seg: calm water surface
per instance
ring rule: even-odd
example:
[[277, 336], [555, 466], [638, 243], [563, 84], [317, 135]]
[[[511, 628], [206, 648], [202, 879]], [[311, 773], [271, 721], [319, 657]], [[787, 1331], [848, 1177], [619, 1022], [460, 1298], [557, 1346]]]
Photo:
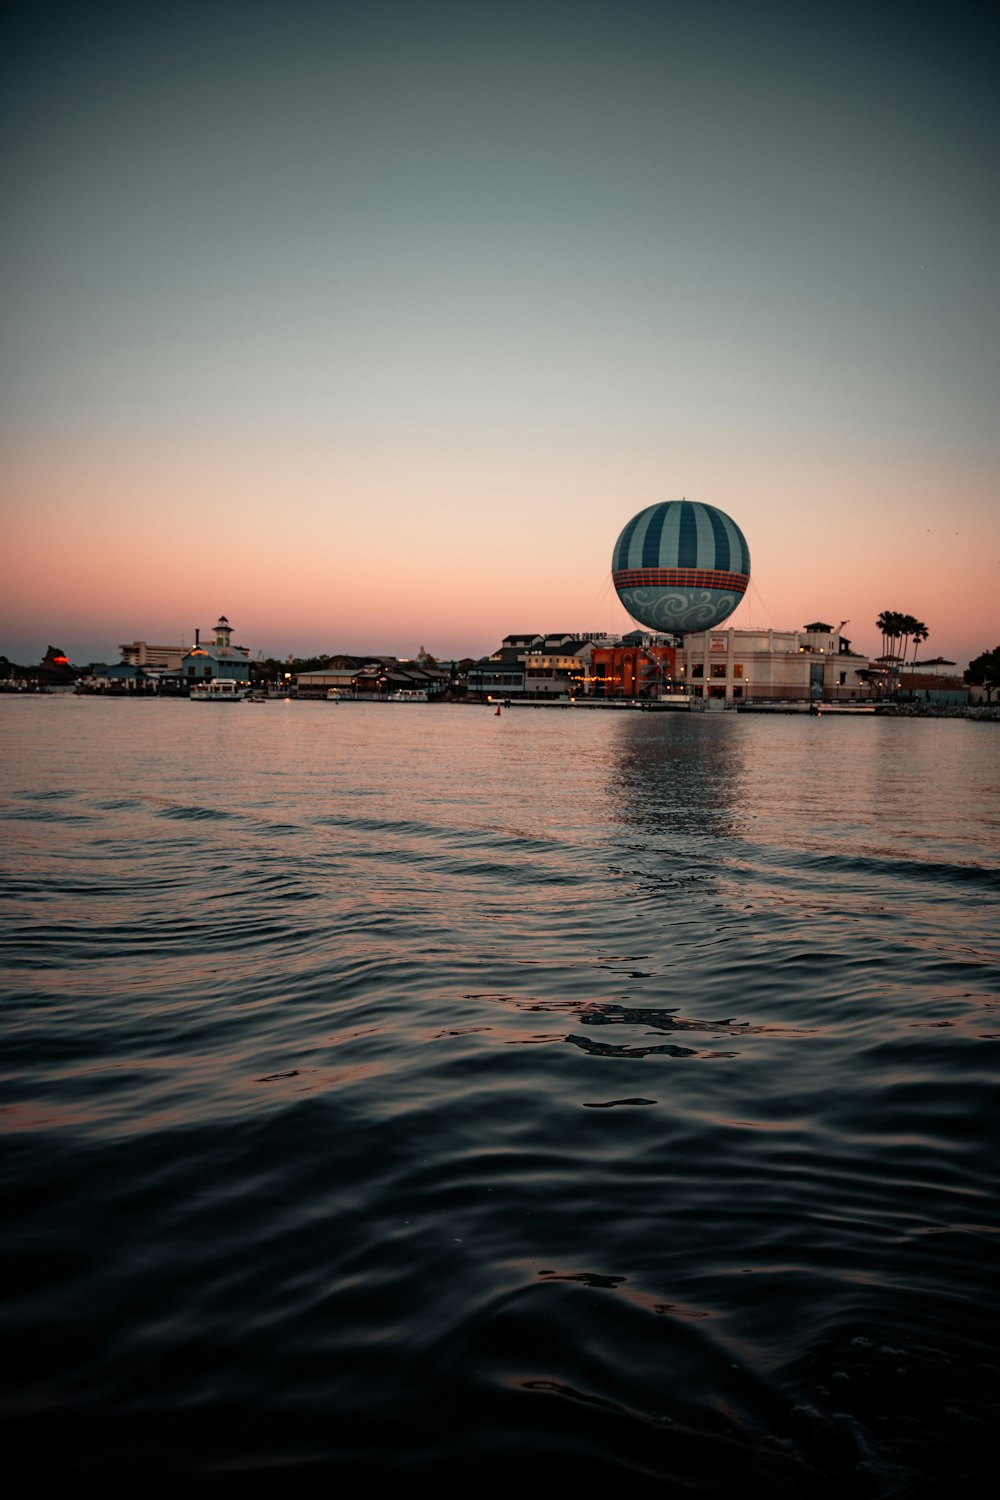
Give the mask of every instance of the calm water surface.
[[0, 700], [3, 861], [2, 1100], [4, 1435], [7, 1463], [65, 1475], [263, 1473], [374, 1480], [548, 1482], [631, 1493], [907, 1496], [987, 1492], [1000, 1399], [996, 1085], [1000, 1044], [1000, 729], [993, 723], [659, 715], [378, 705], [129, 703], [47, 696]]

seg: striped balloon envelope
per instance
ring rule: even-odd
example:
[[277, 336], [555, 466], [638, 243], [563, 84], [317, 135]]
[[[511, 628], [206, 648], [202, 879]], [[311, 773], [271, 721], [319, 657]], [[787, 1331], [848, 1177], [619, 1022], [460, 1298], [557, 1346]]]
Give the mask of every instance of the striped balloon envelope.
[[618, 595], [629, 615], [653, 631], [676, 634], [711, 629], [727, 618], [739, 604], [750, 580], [750, 554], [743, 532], [729, 516], [715, 507], [682, 499], [662, 502], [647, 507], [631, 519], [618, 537], [612, 557], [612, 577]]

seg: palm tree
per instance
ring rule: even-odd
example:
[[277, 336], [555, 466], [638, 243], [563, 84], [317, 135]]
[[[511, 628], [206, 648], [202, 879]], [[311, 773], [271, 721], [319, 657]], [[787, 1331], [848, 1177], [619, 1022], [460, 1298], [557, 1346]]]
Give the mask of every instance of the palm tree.
[[881, 656], [884, 657], [887, 653], [887, 638], [889, 629], [890, 611], [882, 611], [877, 618], [876, 623], [876, 628], [880, 630], [882, 639], [882, 645]]
[[917, 651], [919, 645], [923, 643], [929, 636], [929, 632], [928, 628], [924, 622], [918, 620], [914, 622], [911, 634], [913, 645], [913, 654], [912, 667], [915, 668]]
[[899, 628], [903, 643], [901, 654], [902, 667], [905, 667], [910, 637], [914, 628], [918, 623], [914, 616], [904, 613], [899, 616]]
[[[879, 615], [875, 623], [882, 636], [882, 656], [894, 658], [904, 664], [908, 655], [910, 640], [914, 642], [914, 655], [918, 644], [927, 639], [929, 633], [926, 624], [912, 615], [897, 611], [886, 610]], [[903, 640], [902, 650], [897, 649], [894, 644]]]
[[887, 636], [890, 647], [890, 651], [894, 658], [898, 659], [898, 651], [894, 648], [893, 643], [898, 642], [902, 635], [905, 617], [900, 611], [890, 611], [887, 616], [888, 621]]

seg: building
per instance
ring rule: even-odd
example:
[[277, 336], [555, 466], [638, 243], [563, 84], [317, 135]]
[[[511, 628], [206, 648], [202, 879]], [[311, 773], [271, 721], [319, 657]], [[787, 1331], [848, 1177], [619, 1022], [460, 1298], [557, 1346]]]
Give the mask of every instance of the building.
[[402, 660], [386, 656], [357, 656], [342, 654], [331, 658], [324, 668], [297, 674], [296, 689], [299, 697], [324, 698], [335, 695], [385, 697], [393, 693], [426, 692], [429, 700], [443, 698], [451, 685], [451, 674], [449, 668], [425, 665], [423, 660]]
[[524, 690], [526, 695], [535, 698], [573, 698], [584, 693], [589, 679], [593, 644], [590, 638], [563, 634], [557, 634], [543, 639], [528, 648], [524, 656]]
[[31, 678], [38, 683], [51, 687], [68, 686], [73, 683], [76, 673], [63, 649], [50, 644], [39, 666], [31, 672]]
[[836, 701], [871, 697], [878, 681], [878, 668], [869, 659], [852, 651], [850, 641], [839, 633], [842, 628], [816, 622], [797, 631], [718, 629], [685, 635], [676, 653], [676, 677], [694, 697], [736, 702], [743, 701], [813, 700]]
[[939, 657], [924, 661], [913, 661], [897, 668], [899, 696], [903, 699], [938, 705], [969, 703], [971, 697], [969, 689], [955, 662]]
[[156, 691], [157, 685], [155, 677], [148, 677], [143, 668], [125, 660], [112, 664], [95, 663], [90, 666], [85, 675], [77, 684], [77, 691], [86, 694], [120, 694]]
[[360, 670], [353, 679], [351, 689], [353, 693], [383, 698], [396, 694], [427, 694], [428, 701], [443, 700], [450, 686], [449, 674], [446, 670], [424, 667], [418, 661], [390, 659], [380, 663], [371, 663]]
[[173, 646], [153, 645], [140, 640], [118, 646], [122, 663], [146, 669], [175, 672], [180, 670], [186, 653], [186, 648], [182, 645]]
[[611, 698], [660, 699], [676, 693], [676, 650], [671, 638], [646, 634], [637, 631], [624, 636], [619, 643], [593, 647], [588, 692], [594, 696]]
[[245, 647], [231, 645], [232, 628], [225, 616], [220, 616], [215, 628], [214, 643], [203, 645], [200, 641], [200, 631], [196, 630], [196, 644], [184, 654], [179, 669], [181, 677], [189, 683], [220, 679], [231, 680], [248, 685], [250, 678], [249, 652]]
[[391, 658], [340, 654], [331, 658], [323, 668], [297, 674], [295, 681], [298, 696], [325, 698], [329, 690], [352, 691], [354, 679], [361, 670], [370, 665], [386, 666]]
[[484, 699], [490, 697], [523, 697], [525, 680], [524, 659], [528, 649], [543, 639], [537, 632], [525, 635], [511, 634], [505, 637], [500, 647], [488, 657], [472, 664], [468, 670], [467, 682], [469, 694]]
[[815, 620], [798, 630], [741, 630], [724, 626], [679, 637], [637, 630], [620, 637], [601, 632], [572, 635], [531, 633], [506, 635], [498, 650], [468, 668], [468, 689], [470, 697], [541, 701], [587, 697], [658, 702], [662, 706], [737, 706], [742, 702], [845, 702], [912, 696], [931, 703], [967, 701], [967, 694], [956, 675], [955, 664], [940, 658], [903, 667], [899, 661], [878, 661], [855, 651], [840, 625]]
[[547, 634], [533, 633], [506, 635], [497, 651], [468, 667], [468, 694], [479, 698], [500, 697], [565, 700], [586, 693], [590, 689], [592, 653], [595, 647], [619, 639], [604, 632], [558, 633]]
[[962, 680], [962, 674], [955, 662], [939, 657], [921, 661], [914, 661], [903, 669], [904, 673], [912, 672], [917, 674], [939, 678]]

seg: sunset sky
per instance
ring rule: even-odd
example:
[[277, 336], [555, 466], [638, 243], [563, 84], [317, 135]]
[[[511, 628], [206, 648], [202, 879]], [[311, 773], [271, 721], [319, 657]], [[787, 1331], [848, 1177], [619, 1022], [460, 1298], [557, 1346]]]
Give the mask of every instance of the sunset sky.
[[612, 544], [631, 515], [657, 500], [686, 496], [728, 511], [750, 543], [754, 579], [732, 625], [783, 628], [843, 619], [857, 649], [878, 652], [880, 610], [913, 612], [931, 627], [923, 653], [960, 663], [1000, 642], [998, 25], [993, 4], [817, 4], [738, 0], [494, 3], [381, 0], [116, 4], [15, 0], [3, 8], [3, 332], [0, 653], [33, 663], [51, 641], [78, 663], [115, 659], [121, 641], [189, 642], [224, 612], [254, 656], [353, 651], [482, 655], [510, 631], [632, 628], [609, 580]]

